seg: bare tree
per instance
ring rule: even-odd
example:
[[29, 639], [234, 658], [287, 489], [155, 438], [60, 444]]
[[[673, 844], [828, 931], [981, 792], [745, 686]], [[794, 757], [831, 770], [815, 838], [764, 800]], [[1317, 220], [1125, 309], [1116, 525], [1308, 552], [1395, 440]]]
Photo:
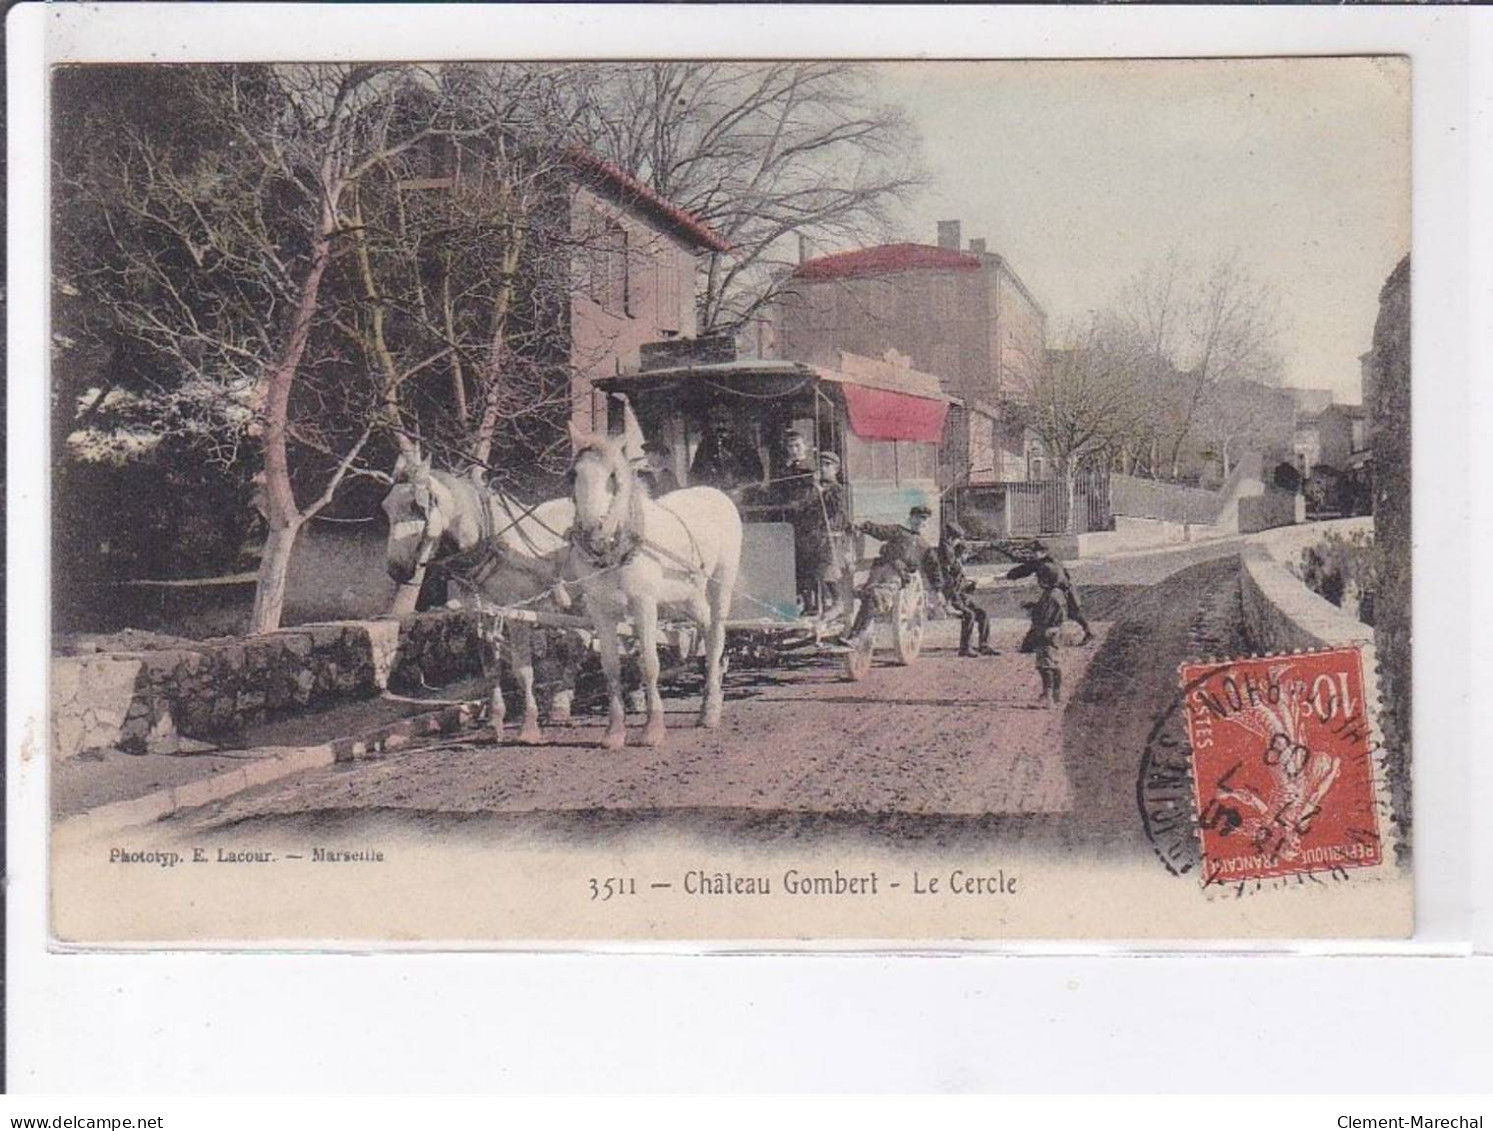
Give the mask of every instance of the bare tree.
[[591, 145], [604, 157], [713, 228], [733, 246], [730, 253], [712, 253], [706, 262], [699, 300], [700, 332], [732, 332], [747, 324], [786, 283], [799, 232], [824, 245], [860, 246], [886, 234], [889, 208], [924, 183], [917, 159], [918, 139], [902, 112], [876, 103], [873, 79], [866, 68], [843, 62], [732, 63], [664, 62], [613, 65], [598, 72], [587, 119]]
[[1089, 462], [1108, 463], [1133, 416], [1137, 373], [1125, 338], [1113, 324], [1106, 325], [1096, 318], [1084, 327], [1060, 335], [1062, 346], [1048, 350], [1042, 364], [1034, 366], [1022, 399], [1010, 403], [1015, 421], [1037, 436], [1049, 457], [1055, 462], [1065, 483], [1069, 531], [1076, 529], [1078, 471]]
[[291, 549], [304, 522], [327, 506], [349, 477], [370, 472], [359, 461], [377, 431], [398, 428], [397, 403], [387, 372], [369, 371], [337, 343], [333, 325], [346, 314], [345, 299], [327, 284], [337, 265], [357, 251], [359, 186], [400, 156], [446, 128], [439, 98], [412, 98], [411, 91], [431, 88], [428, 72], [403, 65], [206, 66], [185, 71], [179, 81], [190, 98], [190, 128], [176, 132], [121, 118], [99, 153], [59, 153], [56, 178], [65, 208], [91, 210], [104, 237], [96, 243], [59, 241], [59, 270], [108, 311], [114, 333], [152, 356], [157, 372], [148, 400], [157, 428], [196, 435], [218, 460], [234, 461], [246, 446], [260, 461], [258, 504], [267, 528], [250, 628], [256, 633], [279, 626]]
[[1248, 451], [1285, 453], [1289, 446], [1295, 419], [1295, 406], [1288, 392], [1250, 380], [1214, 382], [1199, 410], [1197, 418], [1198, 435], [1206, 451], [1219, 460], [1224, 478], [1230, 475], [1239, 456]]
[[1116, 314], [1131, 339], [1138, 379], [1136, 393], [1147, 409], [1121, 447], [1132, 463], [1145, 463], [1153, 476], [1163, 471], [1174, 479], [1179, 476], [1183, 449], [1197, 438], [1199, 418], [1219, 383], [1246, 381], [1271, 383], [1279, 376], [1281, 317], [1274, 288], [1253, 278], [1236, 253], [1219, 258], [1204, 270], [1174, 252], [1141, 270], [1122, 290]]
[[[451, 468], [479, 468], [512, 487], [558, 475], [570, 455], [566, 429], [576, 368], [586, 368], [568, 333], [567, 309], [594, 235], [574, 221], [571, 120], [561, 96], [575, 79], [566, 68], [501, 66], [449, 69], [439, 74], [449, 118], [458, 128], [391, 164], [356, 205], [354, 246], [361, 309], [340, 325], [350, 342], [382, 376], [391, 414]], [[399, 593], [394, 612], [410, 611], [421, 580], [417, 577]]]

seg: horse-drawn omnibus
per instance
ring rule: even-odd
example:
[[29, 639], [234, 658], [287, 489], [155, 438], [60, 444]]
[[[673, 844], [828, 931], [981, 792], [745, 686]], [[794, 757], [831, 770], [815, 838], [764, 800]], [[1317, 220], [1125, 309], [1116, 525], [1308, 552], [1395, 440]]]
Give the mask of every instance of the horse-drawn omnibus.
[[[657, 362], [639, 372], [600, 380], [597, 387], [614, 396], [612, 430], [619, 431], [629, 404], [647, 441], [657, 491], [705, 484], [723, 489], [736, 501], [744, 523], [742, 556], [730, 621], [733, 646], [780, 649], [819, 645], [843, 632], [852, 615], [860, 571], [879, 543], [853, 528], [865, 523], [902, 524], [915, 506], [929, 509], [934, 532], [940, 528], [945, 428], [955, 399], [943, 394], [936, 378], [898, 363], [839, 353], [834, 367], [791, 361]], [[912, 663], [921, 648], [925, 610], [924, 582], [914, 571], [890, 612], [892, 644], [899, 662]], [[838, 481], [816, 495], [832, 502], [804, 511], [804, 478], [833, 476], [838, 463]], [[863, 678], [871, 664], [874, 632], [858, 647], [846, 649], [851, 678]], [[811, 549], [820, 555], [828, 544], [831, 569], [807, 576], [799, 558]]]

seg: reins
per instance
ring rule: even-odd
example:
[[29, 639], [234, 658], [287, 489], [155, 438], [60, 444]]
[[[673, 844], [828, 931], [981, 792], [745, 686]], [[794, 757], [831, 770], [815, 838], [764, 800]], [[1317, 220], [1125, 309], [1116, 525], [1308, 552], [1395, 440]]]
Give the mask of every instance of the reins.
[[[552, 572], [539, 563], [545, 556], [521, 525], [526, 518], [531, 518], [563, 543], [568, 537], [554, 530], [534, 513], [542, 501], [526, 508], [515, 518], [506, 495], [456, 477], [449, 477], [448, 489], [454, 494], [459, 484], [476, 493], [481, 530], [477, 541], [472, 547], [432, 558], [430, 550], [422, 552], [423, 565], [444, 570], [464, 582], [475, 587], [481, 586], [504, 563], [548, 585], [555, 580]], [[510, 552], [500, 541], [502, 535], [516, 528], [524, 544], [533, 554], [537, 561], [532, 565]], [[496, 529], [492, 508], [495, 503], [501, 506], [508, 524]], [[437, 539], [427, 543], [433, 550], [438, 543]]]

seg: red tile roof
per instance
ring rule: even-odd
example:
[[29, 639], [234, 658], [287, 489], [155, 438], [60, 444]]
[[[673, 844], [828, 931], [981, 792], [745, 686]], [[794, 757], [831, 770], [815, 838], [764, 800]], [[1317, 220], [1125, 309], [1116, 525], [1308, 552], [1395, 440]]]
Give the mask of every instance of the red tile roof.
[[958, 270], [979, 270], [982, 265], [981, 257], [954, 249], [913, 243], [896, 243], [819, 257], [801, 263], [794, 272], [795, 277], [807, 279], [826, 279], [873, 275], [923, 269]]
[[685, 210], [672, 203], [629, 174], [591, 151], [577, 146], [570, 149], [568, 155], [575, 166], [597, 179], [617, 193], [622, 202], [651, 214], [684, 235], [699, 246], [718, 252], [729, 252], [732, 246], [710, 227]]

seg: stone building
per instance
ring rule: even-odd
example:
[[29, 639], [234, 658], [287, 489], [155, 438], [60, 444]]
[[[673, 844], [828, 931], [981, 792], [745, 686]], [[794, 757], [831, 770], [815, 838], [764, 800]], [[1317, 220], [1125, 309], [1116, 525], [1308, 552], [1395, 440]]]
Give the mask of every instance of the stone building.
[[570, 203], [572, 229], [579, 247], [569, 309], [572, 420], [583, 429], [605, 430], [607, 418], [605, 398], [591, 387], [595, 379], [638, 368], [643, 343], [696, 336], [696, 258], [704, 251], [729, 251], [729, 245], [707, 226], [616, 167], [583, 150], [570, 154], [574, 180]]
[[1298, 416], [1293, 439], [1293, 449], [1298, 470], [1304, 477], [1309, 476], [1321, 464], [1339, 471], [1348, 468], [1353, 456], [1368, 450], [1368, 428], [1367, 413], [1362, 405], [1332, 404], [1318, 414]]
[[838, 350], [879, 358], [890, 348], [909, 357], [912, 368], [938, 375], [947, 394], [961, 398], [971, 410], [968, 463], [972, 479], [987, 482], [1027, 478], [1027, 442], [1020, 429], [1003, 424], [1002, 406], [1024, 400], [1045, 359], [1046, 313], [1007, 261], [977, 239], [962, 247], [959, 221], [940, 221], [937, 244], [896, 243], [805, 259], [793, 272], [776, 305], [773, 318], [777, 352], [785, 358], [823, 363]]

